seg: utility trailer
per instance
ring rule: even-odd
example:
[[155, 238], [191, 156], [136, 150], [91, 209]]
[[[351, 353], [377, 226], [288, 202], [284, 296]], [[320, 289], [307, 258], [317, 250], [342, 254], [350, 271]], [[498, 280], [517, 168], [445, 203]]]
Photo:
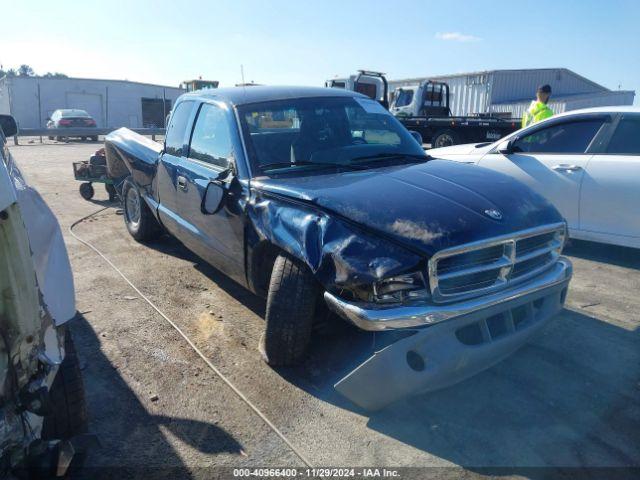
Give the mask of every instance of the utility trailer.
[[386, 108], [408, 129], [420, 133], [423, 141], [435, 148], [464, 143], [492, 142], [501, 138], [518, 129], [520, 125], [519, 119], [507, 119], [491, 115], [451, 116], [449, 85], [443, 82], [426, 81], [419, 85], [398, 88], [389, 96], [387, 79], [383, 73], [364, 70], [359, 70], [357, 74], [349, 77], [332, 79], [325, 82], [325, 86], [356, 91], [378, 101]]

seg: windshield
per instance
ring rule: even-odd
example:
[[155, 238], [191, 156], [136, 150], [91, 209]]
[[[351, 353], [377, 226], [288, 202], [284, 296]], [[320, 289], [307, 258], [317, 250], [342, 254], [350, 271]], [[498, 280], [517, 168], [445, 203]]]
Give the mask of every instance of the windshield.
[[400, 89], [395, 103], [395, 107], [402, 107], [410, 105], [412, 101], [414, 93], [413, 90]]
[[285, 169], [289, 171], [308, 170], [339, 166], [363, 166], [368, 161], [425, 161], [427, 157], [422, 148], [403, 126], [376, 101], [353, 97], [322, 97], [295, 99], [240, 106], [238, 110], [245, 140], [254, 171], [265, 173]]

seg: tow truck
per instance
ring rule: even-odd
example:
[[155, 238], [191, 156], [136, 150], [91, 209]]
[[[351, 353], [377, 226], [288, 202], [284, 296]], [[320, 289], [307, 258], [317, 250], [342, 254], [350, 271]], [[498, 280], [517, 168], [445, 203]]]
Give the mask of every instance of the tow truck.
[[493, 142], [519, 129], [520, 123], [518, 119], [506, 119], [486, 114], [463, 116], [453, 116], [450, 107], [450, 89], [447, 83], [428, 80], [417, 85], [397, 87], [391, 95], [393, 101], [389, 104], [389, 91], [388, 82], [384, 73], [359, 69], [358, 74], [345, 78], [338, 78], [326, 81], [325, 86], [356, 91], [378, 101], [390, 111], [408, 130], [420, 133], [424, 142], [436, 148], [465, 143]]

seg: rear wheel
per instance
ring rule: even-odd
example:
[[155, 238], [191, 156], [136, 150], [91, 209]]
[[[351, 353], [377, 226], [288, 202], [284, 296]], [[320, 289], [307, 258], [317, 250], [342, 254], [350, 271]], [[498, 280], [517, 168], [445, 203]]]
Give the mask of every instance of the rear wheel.
[[307, 267], [296, 260], [287, 255], [281, 254], [276, 258], [272, 272], [267, 299], [266, 320], [265, 330], [260, 343], [260, 350], [265, 361], [271, 366], [284, 365], [291, 365], [297, 363], [305, 354], [309, 343], [320, 289], [314, 277]]
[[98, 136], [92, 136], [91, 139], [93, 142], [97, 142], [98, 140]]
[[124, 219], [127, 229], [133, 238], [139, 241], [148, 241], [157, 238], [161, 232], [161, 228], [150, 209], [140, 194], [140, 193], [130, 176], [124, 182], [122, 192], [122, 197], [124, 205]]
[[461, 143], [461, 136], [456, 132], [450, 129], [440, 131], [435, 134], [432, 140], [432, 148], [439, 148], [454, 145]]

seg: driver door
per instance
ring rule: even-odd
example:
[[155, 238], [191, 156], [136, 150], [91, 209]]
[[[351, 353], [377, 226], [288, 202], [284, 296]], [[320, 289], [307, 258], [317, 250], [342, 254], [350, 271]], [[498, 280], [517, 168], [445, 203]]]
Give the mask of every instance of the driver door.
[[177, 168], [176, 181], [177, 186], [176, 197], [177, 210], [183, 227], [179, 238], [188, 248], [232, 278], [244, 282], [244, 228], [241, 203], [243, 197], [242, 188], [235, 174], [232, 154], [234, 141], [232, 136], [233, 116], [227, 109], [212, 103], [201, 103], [191, 135], [187, 154]]
[[530, 129], [515, 137], [512, 143], [512, 153], [506, 154], [493, 150], [479, 161], [479, 165], [507, 174], [521, 181], [548, 199], [560, 212], [567, 221], [570, 229], [579, 229], [579, 213], [580, 189], [586, 167], [592, 156], [591, 150], [604, 124], [608, 121], [608, 117], [600, 116], [592, 116], [561, 120]]

